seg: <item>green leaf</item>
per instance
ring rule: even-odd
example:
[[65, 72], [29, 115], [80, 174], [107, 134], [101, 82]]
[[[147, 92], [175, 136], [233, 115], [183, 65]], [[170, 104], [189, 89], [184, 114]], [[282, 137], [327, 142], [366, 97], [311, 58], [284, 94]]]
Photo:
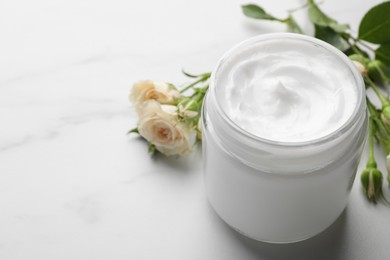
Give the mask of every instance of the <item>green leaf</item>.
[[337, 23], [335, 20], [329, 17], [319, 9], [318, 5], [313, 2], [315, 1], [310, 0], [308, 1], [309, 7], [308, 12], [310, 20], [315, 24], [318, 25], [326, 27], [333, 23]]
[[139, 132], [138, 128], [134, 128], [132, 129], [127, 132], [127, 134], [134, 133], [139, 134]]
[[344, 49], [344, 41], [340, 35], [331, 28], [329, 27], [320, 26], [315, 24], [315, 37], [324, 41], [325, 41], [339, 49], [342, 50]]
[[202, 75], [196, 75], [188, 73], [182, 69], [182, 73], [186, 76], [192, 78], [197, 78], [201, 76]]
[[315, 25], [332, 28], [335, 32], [342, 33], [346, 31], [349, 27], [349, 25], [347, 24], [340, 24], [335, 20], [331, 18], [321, 11], [317, 4], [315, 4], [313, 0], [309, 0], [308, 2], [309, 6], [308, 12], [309, 18]]
[[208, 72], [200, 74], [197, 75], [193, 74], [187, 72], [182, 69], [182, 73], [186, 76], [192, 78], [202, 78], [204, 80], [208, 79], [211, 75], [211, 72]]
[[148, 143], [148, 153], [153, 157], [157, 152], [157, 150], [155, 145], [151, 143]]
[[390, 65], [390, 44], [385, 44], [387, 45], [382, 45], [375, 51], [376, 59], [377, 59], [381, 61], [387, 65]]
[[247, 5], [243, 5], [242, 8], [243, 13], [248, 17], [256, 19], [269, 20], [280, 20], [265, 12], [265, 10], [259, 6], [254, 4], [249, 4]]
[[[390, 83], [390, 66], [381, 61], [382, 60], [374, 59], [376, 60], [371, 60], [369, 61], [367, 66], [368, 70], [368, 75], [372, 81], [377, 84], [382, 86], [386, 84], [386, 83]], [[383, 113], [389, 113], [387, 109], [383, 109]]]
[[[377, 79], [380, 78], [380, 80], [376, 82], [378, 82], [383, 84], [384, 83], [390, 84], [390, 44], [385, 44], [387, 45], [382, 45], [376, 50], [375, 54], [376, 56], [376, 60], [372, 61], [369, 67], [369, 76], [370, 74], [370, 67], [374, 66], [378, 72], [375, 74], [379, 74], [379, 77], [376, 77]], [[374, 74], [372, 78], [375, 78]]]
[[351, 54], [353, 55], [349, 55], [349, 57], [352, 61], [356, 61], [360, 63], [366, 68], [368, 67], [368, 65], [371, 61], [371, 60], [363, 55], [359, 54]]
[[337, 32], [342, 33], [346, 31], [346, 30], [350, 28], [349, 24], [342, 24], [336, 23], [332, 23], [328, 26], [330, 27]]
[[367, 52], [362, 50], [358, 46], [353, 44], [352, 46], [343, 51], [345, 55], [346, 54], [348, 56], [355, 54], [358, 54], [363, 56], [367, 58], [369, 58], [369, 56]]
[[287, 29], [290, 32], [296, 33], [303, 34], [303, 31], [296, 21], [293, 16], [289, 15], [286, 21]]
[[372, 8], [367, 12], [360, 23], [359, 28], [358, 38], [366, 41], [379, 44], [390, 43], [390, 1], [387, 1]]

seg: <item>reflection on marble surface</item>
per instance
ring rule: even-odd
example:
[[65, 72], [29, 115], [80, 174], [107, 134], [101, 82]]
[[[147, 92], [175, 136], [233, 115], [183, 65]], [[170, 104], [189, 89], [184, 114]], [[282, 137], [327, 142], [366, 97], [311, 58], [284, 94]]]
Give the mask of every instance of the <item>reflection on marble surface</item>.
[[[126, 136], [126, 131], [137, 123], [135, 115], [127, 100], [128, 91], [132, 82], [142, 79], [155, 79], [179, 83], [186, 79], [178, 73], [183, 68], [194, 73], [210, 70], [222, 53], [238, 42], [259, 33], [284, 30], [283, 26], [268, 22], [259, 23], [245, 19], [240, 12], [239, 5], [247, 1], [197, 1], [153, 0], [141, 1], [41, 0], [35, 1], [15, 0], [1, 3], [0, 12], [0, 123], [0, 259], [241, 259], [381, 259], [390, 254], [388, 245], [390, 228], [389, 209], [384, 206], [373, 207], [363, 200], [359, 184], [354, 186], [350, 204], [343, 216], [328, 232], [309, 241], [285, 246], [264, 244], [246, 239], [228, 228], [214, 213], [206, 201], [201, 170], [201, 155], [199, 150], [188, 158], [150, 159], [144, 143], [135, 136]], [[377, 1], [340, 1], [328, 0], [322, 6], [342, 22], [352, 21], [355, 29], [360, 16]], [[298, 6], [302, 1], [259, 1], [272, 12], [283, 17], [285, 8]], [[304, 13], [298, 13], [299, 20], [309, 32]]]

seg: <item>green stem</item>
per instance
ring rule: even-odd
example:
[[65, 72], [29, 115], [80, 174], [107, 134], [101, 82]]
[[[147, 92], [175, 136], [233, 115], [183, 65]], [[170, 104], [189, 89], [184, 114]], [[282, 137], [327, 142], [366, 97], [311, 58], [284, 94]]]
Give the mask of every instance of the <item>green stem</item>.
[[370, 46], [361, 40], [356, 39], [358, 40], [356, 42], [369, 50], [373, 52], [375, 52], [375, 49]]
[[368, 98], [366, 98], [367, 102], [367, 106], [370, 113], [370, 116], [374, 121], [376, 125], [377, 130], [379, 130], [379, 134], [383, 137], [379, 139], [381, 142], [384, 148], [388, 146], [384, 143], [382, 138], [386, 139], [386, 140], [390, 140], [390, 133], [388, 129], [380, 118], [380, 114], [379, 113], [371, 102]]
[[374, 63], [375, 67], [378, 71], [383, 80], [388, 84], [390, 84], [390, 78], [388, 77], [387, 76], [382, 69], [377, 63]]
[[289, 17], [285, 18], [286, 19], [276, 18], [275, 16], [275, 20], [282, 23], [287, 23], [289, 21]]
[[304, 34], [303, 30], [301, 28], [297, 23], [294, 18], [290, 13], [289, 15], [285, 22], [287, 25], [288, 26], [289, 26], [294, 29], [300, 34]]
[[363, 52], [354, 44], [353, 44], [349, 41], [350, 39], [345, 34], [341, 34], [342, 37], [354, 52], [359, 55], [364, 56]]
[[209, 86], [207, 84], [206, 86], [202, 88], [197, 91], [191, 96], [190, 97], [195, 103], [199, 103], [197, 102], [201, 101], [203, 102], [204, 97]]
[[202, 74], [200, 78], [187, 86], [181, 90], [180, 89], [180, 93], [183, 93], [189, 89], [193, 87], [199, 83], [206, 81], [209, 77], [210, 77], [211, 73], [204, 73], [206, 74]]
[[390, 105], [390, 101], [385, 97], [382, 94], [379, 90], [378, 88], [372, 80], [367, 76], [366, 78], [365, 76], [366, 83], [367, 81], [372, 88], [380, 100], [382, 105], [382, 109]]
[[351, 48], [355, 53], [360, 55], [363, 56], [364, 56], [363, 52], [354, 44], [350, 44]]
[[350, 34], [347, 33], [343, 34], [354, 41], [354, 42], [359, 44], [363, 46], [371, 51], [375, 52], [375, 49], [370, 46], [363, 41], [357, 38], [356, 38]]
[[369, 158], [367, 162], [367, 168], [376, 168], [377, 166], [374, 155], [374, 140], [376, 132], [375, 123], [374, 116], [375, 118], [376, 111], [372, 104], [368, 101], [367, 104], [368, 108], [370, 112], [369, 129]]
[[[365, 56], [365, 55], [362, 50], [361, 50], [357, 44], [359, 44], [363, 46], [369, 50], [373, 52], [375, 52], [375, 49], [374, 49], [361, 40], [360, 40], [357, 38], [348, 33], [342, 33], [341, 35], [344, 40], [346, 40], [350, 47], [353, 49], [356, 54], [361, 54], [359, 55]], [[352, 40], [353, 42], [353, 44], [352, 44], [348, 41]]]
[[375, 168], [376, 166], [374, 154], [374, 138], [376, 130], [375, 129], [375, 124], [374, 120], [370, 120], [369, 125], [370, 123], [369, 129], [370, 127], [369, 140], [369, 159], [367, 164], [367, 168], [369, 163], [371, 164], [375, 164]]
[[204, 90], [203, 92], [202, 90], [196, 98], [195, 101], [198, 102], [202, 100], [202, 103], [204, 98], [204, 97], [209, 86], [208, 85], [203, 88]]

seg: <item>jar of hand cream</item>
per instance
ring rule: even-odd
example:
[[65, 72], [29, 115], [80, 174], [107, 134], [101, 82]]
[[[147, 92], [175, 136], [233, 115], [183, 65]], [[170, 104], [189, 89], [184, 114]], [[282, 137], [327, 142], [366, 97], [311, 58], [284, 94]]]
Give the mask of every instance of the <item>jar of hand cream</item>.
[[329, 44], [314, 38], [296, 34], [281, 33], [258, 36], [243, 42], [226, 53], [219, 62], [211, 77], [210, 88], [204, 102], [203, 112], [203, 148], [205, 185], [209, 201], [219, 216], [230, 226], [245, 235], [257, 240], [275, 243], [285, 243], [303, 240], [312, 237], [330, 226], [342, 212], [346, 206], [359, 161], [367, 130], [367, 118], [364, 83], [360, 74], [351, 61], [341, 52]]

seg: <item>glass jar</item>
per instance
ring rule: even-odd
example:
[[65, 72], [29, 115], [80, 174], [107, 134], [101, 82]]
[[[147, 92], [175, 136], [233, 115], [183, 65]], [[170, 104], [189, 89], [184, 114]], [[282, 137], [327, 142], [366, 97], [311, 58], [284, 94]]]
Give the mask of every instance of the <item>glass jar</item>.
[[[274, 243], [287, 243], [307, 239], [321, 232], [333, 223], [343, 211], [347, 204], [350, 191], [354, 180], [367, 131], [367, 117], [364, 82], [357, 69], [347, 56], [329, 44], [314, 38], [297, 34], [282, 33], [262, 35], [245, 41], [226, 53], [219, 62], [211, 77], [210, 87], [205, 99], [202, 113], [203, 137], [204, 178], [208, 200], [219, 216], [232, 228], [249, 237], [257, 240]], [[233, 54], [242, 52], [260, 41], [277, 40], [283, 41], [288, 38], [311, 44], [325, 49], [340, 59], [345, 66], [345, 73], [352, 74], [357, 90], [357, 102], [351, 117], [338, 129], [323, 137], [308, 141], [298, 142], [278, 142], [262, 138], [244, 130], [227, 115], [221, 106], [221, 95], [217, 95], [220, 78], [228, 76], [220, 73], [221, 69]]]

